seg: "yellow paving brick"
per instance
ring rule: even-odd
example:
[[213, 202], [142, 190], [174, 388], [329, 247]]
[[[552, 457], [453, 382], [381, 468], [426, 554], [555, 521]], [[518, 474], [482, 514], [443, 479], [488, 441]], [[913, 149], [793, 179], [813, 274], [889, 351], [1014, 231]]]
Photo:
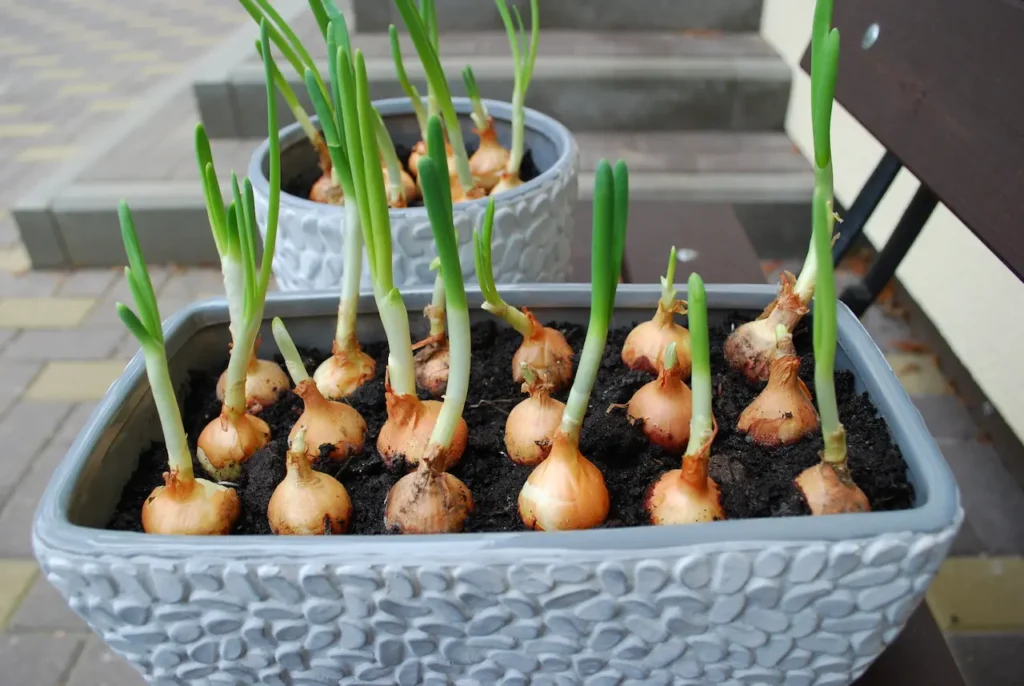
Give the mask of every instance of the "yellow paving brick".
[[4, 630], [9, 619], [15, 612], [29, 590], [38, 572], [38, 567], [34, 560], [12, 559], [0, 559], [0, 631]]
[[220, 43], [223, 39], [222, 37], [210, 36], [195, 35], [182, 38], [182, 43], [187, 46], [205, 46], [214, 45]]
[[962, 631], [1024, 631], [1024, 557], [955, 557], [947, 559], [941, 567], [926, 596], [929, 607], [937, 622], [943, 630]]
[[67, 69], [44, 69], [36, 72], [35, 77], [41, 80], [64, 80], [79, 79], [87, 76], [87, 72], [83, 69], [73, 68]]
[[23, 273], [30, 269], [31, 265], [30, 259], [23, 246], [19, 245], [0, 249], [0, 271], [18, 274]]
[[24, 104], [19, 104], [9, 103], [7, 104], [0, 104], [0, 116], [7, 116], [20, 113], [24, 111], [26, 107]]
[[131, 98], [107, 98], [93, 101], [89, 105], [89, 110], [94, 112], [99, 111], [121, 111], [129, 109], [137, 104], [138, 100]]
[[36, 46], [17, 44], [0, 44], [0, 56], [25, 55], [30, 55], [39, 51]]
[[56, 55], [43, 55], [41, 56], [37, 56], [21, 57], [15, 60], [15, 66], [51, 66], [57, 64], [60, 60], [60, 56]]
[[24, 149], [16, 156], [15, 161], [24, 163], [33, 162], [58, 161], [71, 158], [78, 154], [81, 149], [79, 146], [71, 145], [55, 145], [53, 146], [35, 146]]
[[181, 71], [184, 65], [179, 63], [164, 63], [162, 64], [158, 64], [148, 65], [142, 68], [142, 73], [145, 75], [158, 75], [175, 74]]
[[114, 62], [154, 62], [159, 60], [161, 56], [159, 52], [155, 51], [130, 51], [116, 54], [113, 59]]
[[16, 124], [10, 124], [0, 125], [0, 138], [19, 138], [44, 135], [50, 132], [53, 128], [51, 124], [39, 123], [20, 123]]
[[0, 328], [57, 329], [67, 329], [74, 328], [82, 322], [95, 303], [95, 299], [89, 298], [57, 297], [39, 297], [35, 298], [10, 298], [0, 299]]
[[113, 88], [113, 83], [109, 82], [100, 82], [82, 83], [81, 82], [63, 86], [58, 89], [58, 94], [63, 95], [86, 94], [97, 94], [109, 92]]
[[121, 374], [127, 364], [127, 360], [94, 360], [90, 361], [50, 361], [40, 372], [25, 393], [25, 397], [33, 400], [48, 401], [81, 402], [101, 399], [106, 393], [110, 386]]
[[914, 395], [946, 395], [952, 393], [952, 388], [938, 367], [936, 357], [930, 354], [918, 353], [887, 353], [886, 359], [909, 394]]

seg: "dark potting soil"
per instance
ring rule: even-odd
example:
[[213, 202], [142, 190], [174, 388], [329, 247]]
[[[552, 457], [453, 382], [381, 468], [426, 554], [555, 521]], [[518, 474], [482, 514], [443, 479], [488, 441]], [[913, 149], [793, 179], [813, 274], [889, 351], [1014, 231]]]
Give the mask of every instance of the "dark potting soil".
[[[311, 164], [283, 179], [282, 189], [285, 193], [308, 200], [313, 185], [320, 177], [322, 172], [315, 164]], [[539, 176], [541, 172], [534, 161], [531, 150], [527, 148], [520, 166], [520, 177], [524, 183], [530, 181]], [[396, 152], [404, 168], [408, 171], [408, 161], [412, 151], [410, 147], [403, 144], [396, 144]], [[477, 146], [473, 145], [467, 145], [467, 153], [470, 157], [476, 152]], [[409, 205], [411, 207], [423, 207], [423, 200], [419, 199]]]
[[[450, 471], [468, 485], [475, 506], [465, 528], [470, 532], [522, 530], [516, 498], [531, 469], [514, 464], [505, 453], [503, 435], [507, 414], [524, 396], [511, 377], [511, 359], [522, 338], [511, 329], [488, 321], [473, 328], [473, 366], [464, 417], [469, 427], [469, 443], [461, 461]], [[711, 475], [720, 486], [726, 517], [733, 519], [810, 514], [793, 483], [795, 476], [818, 461], [823, 441], [818, 433], [793, 446], [774, 449], [761, 448], [734, 430], [738, 416], [760, 391], [726, 369], [721, 349], [731, 324], [747, 321], [755, 315], [745, 312], [710, 330], [715, 415], [720, 429], [712, 448]], [[612, 503], [606, 527], [646, 525], [644, 506], [646, 491], [665, 471], [678, 468], [681, 460], [650, 445], [639, 429], [630, 425], [622, 408], [608, 411], [609, 405], [627, 403], [634, 392], [653, 378], [644, 373], [628, 371], [621, 362], [621, 347], [629, 328], [612, 330], [581, 433], [581, 451], [603, 472]], [[855, 479], [875, 511], [911, 508], [914, 497], [902, 456], [866, 394], [855, 393], [852, 373], [840, 370], [835, 378], [840, 417], [848, 433], [849, 462]], [[335, 477], [347, 488], [354, 510], [350, 534], [384, 534], [383, 507], [388, 490], [404, 473], [403, 468], [387, 469], [376, 450], [376, 437], [386, 418], [383, 383], [387, 347], [381, 343], [364, 347], [377, 361], [377, 379], [361, 388], [350, 400], [367, 421], [366, 447], [361, 455], [339, 464], [322, 456], [314, 467]], [[270, 425], [274, 439], [247, 462], [238, 488], [243, 510], [235, 534], [269, 534], [266, 507], [275, 488], [284, 476], [288, 433], [302, 410], [302, 402], [290, 392], [260, 416]], [[161, 443], [148, 448], [125, 489], [108, 528], [141, 531], [141, 505], [166, 469], [166, 450]], [[192, 441], [220, 411], [214, 394], [218, 373], [194, 373], [184, 404], [184, 425]], [[813, 359], [807, 326], [802, 326], [793, 338], [802, 357], [801, 376], [813, 392]], [[549, 323], [562, 331], [578, 356], [586, 332], [581, 326]], [[303, 350], [303, 357], [310, 372], [326, 357], [326, 351]], [[194, 460], [197, 475], [203, 473]]]

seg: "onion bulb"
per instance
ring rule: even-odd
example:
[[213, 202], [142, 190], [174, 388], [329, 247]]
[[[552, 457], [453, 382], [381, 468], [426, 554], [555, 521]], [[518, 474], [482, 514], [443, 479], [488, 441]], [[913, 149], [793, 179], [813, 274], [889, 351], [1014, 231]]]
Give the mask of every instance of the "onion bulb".
[[560, 424], [565, 406], [561, 401], [550, 397], [551, 386], [538, 379], [530, 368], [524, 366], [522, 373], [526, 379], [521, 389], [530, 396], [517, 404], [508, 415], [505, 427], [505, 444], [509, 457], [519, 465], [534, 466], [542, 462], [550, 453], [554, 437]]
[[325, 173], [314, 183], [310, 191], [309, 199], [314, 202], [335, 205], [342, 205], [344, 201], [344, 194], [341, 186], [334, 181], [329, 173]]
[[334, 446], [329, 456], [332, 460], [341, 461], [358, 454], [363, 450], [367, 425], [359, 412], [348, 404], [325, 399], [313, 381], [308, 378], [298, 383], [294, 391], [303, 400], [305, 408], [290, 432], [289, 440], [296, 440], [300, 432], [305, 432], [305, 437], [302, 443], [305, 447], [307, 457], [311, 463], [320, 455], [320, 446], [327, 445]]
[[[388, 383], [385, 393], [388, 418], [380, 430], [377, 445], [378, 451], [387, 466], [391, 468], [400, 457], [409, 465], [417, 465], [425, 454], [433, 429], [442, 406], [441, 402], [433, 400], [421, 400], [414, 395], [394, 393]], [[446, 471], [457, 463], [465, 450], [468, 440], [468, 428], [464, 419], [459, 417], [450, 449], [435, 458], [433, 468], [439, 471]]]
[[493, 126], [493, 117], [488, 117], [486, 127], [482, 130], [474, 129], [480, 140], [478, 149], [470, 158], [470, 168], [474, 178], [483, 189], [489, 192], [498, 184], [509, 160], [510, 152], [500, 144]]
[[[427, 154], [426, 142], [422, 140], [414, 145], [408, 161], [408, 167], [411, 174], [417, 178], [417, 187], [419, 187], [418, 170], [418, 164], [420, 157]], [[446, 141], [445, 145], [446, 149], [448, 170], [450, 176], [456, 175], [456, 164], [451, 144]]]
[[308, 535], [341, 534], [348, 530], [352, 516], [352, 503], [344, 486], [330, 475], [313, 470], [307, 457], [311, 446], [306, 440], [306, 430], [304, 426], [290, 438], [290, 446], [286, 457], [287, 465], [286, 476], [276, 488], [269, 502], [267, 513], [270, 528], [275, 535]]
[[418, 387], [423, 389], [436, 399], [443, 396], [447, 386], [450, 364], [450, 357], [447, 339], [443, 333], [438, 336], [432, 336], [414, 346], [416, 352], [414, 357], [416, 381]]
[[142, 509], [142, 523], [145, 533], [172, 535], [228, 535], [240, 513], [240, 501], [235, 490], [200, 478], [180, 479], [176, 470], [163, 473], [164, 485], [156, 487], [144, 502]]
[[465, 522], [473, 508], [473, 499], [468, 487], [456, 477], [444, 471], [437, 470], [433, 465], [434, 460], [443, 458], [438, 452], [421, 460], [416, 470], [402, 477], [391, 489], [386, 497], [384, 518], [386, 528], [404, 534], [424, 534], [457, 533], [463, 530]]
[[646, 384], [633, 395], [627, 406], [627, 412], [631, 423], [642, 422], [641, 428], [651, 442], [669, 453], [679, 454], [685, 450], [689, 438], [692, 407], [692, 393], [681, 378], [681, 370], [677, 363], [675, 341], [669, 344], [664, 356], [665, 360], [657, 379]]
[[777, 329], [777, 344], [775, 358], [771, 364], [768, 384], [748, 407], [739, 415], [737, 430], [746, 434], [757, 444], [772, 447], [793, 444], [817, 430], [819, 423], [818, 415], [811, 401], [809, 390], [799, 376], [800, 359], [796, 354], [791, 334], [780, 324]]
[[376, 370], [376, 363], [374, 359], [359, 349], [358, 343], [343, 349], [336, 341], [332, 345], [332, 355], [322, 362], [314, 373], [313, 378], [321, 394], [327, 399], [338, 400], [348, 397], [364, 384], [374, 378]]
[[[411, 203], [420, 198], [420, 192], [418, 186], [409, 173], [404, 169], [400, 169], [402, 193], [397, 200], [389, 200], [390, 207], [395, 208], [402, 208], [406, 207]], [[389, 170], [385, 166], [383, 170], [384, 183], [385, 189], [391, 189]]]
[[656, 311], [652, 319], [638, 324], [628, 335], [622, 347], [622, 360], [631, 369], [644, 371], [653, 374], [658, 374], [662, 364], [666, 349], [671, 343], [675, 343], [679, 376], [684, 379], [689, 377], [691, 368], [690, 336], [687, 329], [675, 322], [674, 317], [676, 313], [685, 313], [685, 302], [675, 301], [667, 308], [660, 300]]
[[[245, 387], [245, 399], [247, 410], [252, 413], [256, 414], [278, 401], [290, 386], [287, 375], [279, 365], [272, 361], [260, 359], [253, 353], [246, 372]], [[216, 389], [216, 396], [219, 400], [224, 401], [227, 379], [227, 369], [219, 377]]]
[[699, 448], [683, 456], [682, 469], [667, 471], [649, 490], [645, 505], [653, 525], [672, 525], [698, 523], [724, 519], [725, 515], [720, 503], [720, 494], [717, 484], [708, 475], [708, 469], [711, 445], [717, 432], [717, 423]]
[[600, 470], [580, 453], [577, 442], [560, 430], [556, 435], [548, 457], [535, 468], [528, 478], [519, 495], [518, 506], [523, 523], [528, 528], [546, 531], [589, 529], [598, 526], [606, 520], [610, 506], [610, 497]]
[[795, 290], [796, 281], [791, 273], [785, 271], [780, 278], [780, 291], [777, 297], [756, 320], [744, 324], [736, 328], [727, 339], [724, 348], [726, 361], [732, 369], [742, 374], [751, 382], [764, 381], [768, 379], [772, 361], [775, 359], [776, 341], [776, 330], [778, 326], [783, 325], [787, 332], [791, 332], [808, 311], [806, 304]]
[[490, 193], [492, 195], [497, 195], [501, 193], [515, 189], [524, 184], [518, 173], [511, 173], [503, 171], [500, 175], [497, 184], [492, 187]]
[[551, 385], [554, 392], [560, 390], [569, 384], [572, 378], [572, 362], [573, 350], [560, 331], [540, 324], [525, 306], [521, 312], [528, 318], [530, 325], [530, 333], [524, 336], [524, 340], [514, 355], [512, 360], [513, 380], [519, 384], [525, 381], [522, 371], [524, 365], [534, 370], [542, 381]]
[[267, 423], [255, 416], [245, 413], [239, 415], [225, 408], [219, 416], [210, 422], [200, 434], [197, 443], [197, 457], [207, 473], [216, 481], [236, 481], [241, 474], [242, 465], [254, 453], [266, 445], [270, 437], [270, 429]]
[[825, 461], [809, 468], [800, 474], [795, 480], [795, 484], [804, 497], [813, 515], [822, 515], [867, 512], [871, 509], [867, 497], [854, 482], [845, 461], [835, 464]]

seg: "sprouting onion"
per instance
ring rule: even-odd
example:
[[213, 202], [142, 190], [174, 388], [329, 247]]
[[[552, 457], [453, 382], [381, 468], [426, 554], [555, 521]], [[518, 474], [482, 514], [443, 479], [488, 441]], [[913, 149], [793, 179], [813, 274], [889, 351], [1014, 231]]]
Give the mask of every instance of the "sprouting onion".
[[409, 203], [418, 199], [418, 188], [410, 175], [402, 168], [388, 130], [378, 111], [377, 111], [375, 129], [381, 154], [384, 171], [385, 186], [387, 187], [389, 207], [400, 208], [407, 207]]
[[641, 424], [641, 428], [650, 441], [669, 453], [680, 454], [689, 440], [692, 405], [692, 393], [682, 380], [682, 373], [676, 354], [676, 342], [669, 342], [664, 354], [664, 361], [658, 373], [658, 378], [644, 385], [634, 393], [626, 408], [631, 422]]
[[[418, 173], [417, 163], [420, 156], [426, 154], [426, 135], [428, 112], [423, 103], [423, 99], [415, 86], [411, 84], [404, 66], [397, 28], [393, 25], [389, 25], [389, 34], [392, 56], [399, 84], [409, 100], [415, 114], [420, 131], [421, 139], [413, 146], [408, 161], [409, 173], [415, 177]], [[453, 168], [454, 162], [449, 156], [449, 169]], [[428, 101], [432, 110], [434, 109], [433, 101]], [[428, 114], [436, 114], [435, 111]]]
[[122, 237], [129, 265], [124, 272], [139, 314], [118, 302], [116, 306], [119, 317], [140, 344], [168, 455], [168, 471], [163, 474], [164, 485], [156, 487], [142, 504], [142, 524], [146, 533], [175, 535], [224, 535], [229, 533], [240, 513], [240, 501], [234, 489], [195, 477], [187, 438], [169, 370], [161, 321], [154, 290], [141, 251], [130, 210], [123, 200], [118, 209]]
[[811, 62], [813, 135], [814, 140], [815, 188], [813, 199], [813, 232], [818, 274], [817, 292], [814, 297], [813, 340], [815, 367], [815, 387], [824, 445], [820, 463], [802, 472], [795, 480], [813, 515], [863, 512], [871, 510], [868, 499], [854, 481], [848, 464], [846, 433], [838, 415], [834, 378], [837, 338], [837, 297], [830, 249], [835, 218], [833, 207], [830, 125], [837, 72], [840, 39], [838, 29], [831, 28], [832, 0], [817, 0], [812, 33]]
[[332, 160], [333, 172], [345, 194], [345, 211], [343, 229], [344, 262], [337, 324], [330, 357], [315, 370], [313, 378], [321, 394], [328, 399], [337, 400], [348, 396], [375, 376], [376, 366], [374, 359], [363, 352], [356, 335], [356, 325], [362, 264], [363, 240], [359, 202], [355, 188], [356, 178], [363, 171], [354, 168], [355, 163], [350, 146], [359, 144], [357, 135], [350, 141], [347, 137], [350, 127], [355, 134], [358, 128], [354, 90], [342, 87], [337, 55], [344, 53], [350, 57], [350, 44], [346, 25], [343, 18], [329, 20], [327, 30], [329, 54], [335, 56], [330, 65], [332, 83], [337, 84], [333, 91], [333, 103], [329, 104], [318, 88], [315, 71], [307, 69], [304, 76], [309, 94], [320, 121], [327, 148]]
[[799, 377], [800, 359], [793, 344], [792, 336], [781, 323], [776, 329], [777, 341], [775, 357], [772, 361], [767, 385], [741, 414], [737, 422], [737, 430], [748, 435], [755, 443], [766, 446], [788, 445], [797, 442], [817, 429], [819, 421], [807, 387]]
[[457, 244], [443, 147], [433, 144], [442, 138], [440, 119], [431, 116], [428, 126], [428, 154], [419, 160], [419, 174], [424, 192], [424, 198], [444, 276], [451, 365], [445, 398], [416, 471], [401, 478], [390, 490], [385, 503], [385, 524], [390, 529], [406, 533], [451, 533], [461, 531], [472, 508], [472, 496], [464, 483], [444, 470], [444, 465], [453, 463], [452, 452], [461, 453], [465, 447], [465, 423], [462, 417], [468, 391], [470, 367], [470, 321]]
[[568, 385], [572, 377], [572, 349], [561, 332], [556, 329], [541, 325], [527, 308], [518, 309], [506, 303], [498, 293], [493, 274], [491, 250], [492, 231], [495, 209], [493, 197], [489, 201], [480, 232], [474, 229], [475, 266], [480, 288], [485, 300], [483, 309], [504, 320], [524, 337], [512, 360], [513, 379], [518, 383], [525, 381], [522, 372], [523, 365], [532, 368], [542, 380], [557, 391]]
[[309, 461], [315, 460], [320, 455], [322, 446], [330, 446], [329, 458], [340, 461], [362, 452], [367, 426], [364, 419], [358, 411], [346, 403], [329, 400], [324, 397], [308, 374], [295, 345], [280, 318], [275, 318], [272, 323], [273, 335], [295, 385], [294, 393], [303, 399], [304, 410], [293, 426], [289, 438], [294, 439], [300, 430], [305, 431], [306, 454]]
[[551, 386], [538, 378], [531, 368], [523, 363], [522, 372], [525, 380], [521, 389], [530, 396], [517, 404], [508, 415], [505, 427], [505, 444], [509, 458], [518, 464], [530, 466], [535, 466], [543, 461], [550, 453], [554, 437], [559, 427], [565, 407], [564, 403], [550, 396]]
[[647, 495], [646, 506], [653, 524], [687, 524], [724, 519], [717, 484], [708, 475], [711, 446], [717, 433], [717, 427], [712, 409], [712, 389], [706, 296], [703, 282], [698, 274], [692, 272], [688, 284], [689, 330], [691, 338], [692, 364], [691, 386], [692, 390], [692, 406], [689, 441], [683, 456], [681, 469], [669, 471], [653, 484]]
[[[197, 135], [197, 150], [212, 231], [221, 260], [228, 302], [232, 344], [225, 382], [224, 398], [220, 415], [205, 427], [198, 438], [197, 456], [207, 473], [219, 480], [233, 480], [240, 476], [242, 463], [269, 440], [270, 430], [265, 422], [246, 412], [246, 378], [261, 324], [275, 248], [280, 200], [281, 167], [275, 91], [273, 86], [267, 21], [260, 21], [260, 31], [267, 97], [269, 141], [269, 195], [262, 263], [257, 268], [256, 259], [257, 224], [253, 190], [249, 179], [244, 180], [244, 194], [239, 188], [236, 177], [232, 175], [233, 202], [225, 212], [209, 146], [204, 144], [205, 134]], [[280, 391], [287, 388], [286, 379]]]
[[514, 6], [515, 24], [504, 0], [495, 0], [508, 36], [514, 64], [514, 88], [512, 102], [512, 146], [507, 164], [498, 184], [490, 192], [496, 194], [515, 188], [522, 184], [520, 169], [525, 151], [525, 99], [535, 66], [539, 41], [539, 19], [538, 0], [530, 0], [531, 18], [531, 32], [528, 44], [524, 44], [525, 30], [518, 8]]
[[[453, 105], [449, 86], [440, 61], [437, 48], [436, 18], [432, 20], [434, 26], [429, 26], [413, 4], [412, 0], [395, 0], [423, 66], [429, 89], [428, 102], [435, 103], [443, 118], [454, 164], [454, 178], [450, 180], [453, 203], [481, 197], [486, 193], [475, 183], [471, 170], [458, 116]], [[424, 0], [431, 8], [434, 3], [430, 0]], [[430, 12], [425, 12], [429, 18]]]
[[463, 71], [463, 80], [473, 106], [472, 118], [475, 126], [474, 131], [479, 139], [479, 147], [470, 159], [470, 167], [474, 177], [483, 188], [489, 192], [497, 185], [509, 161], [510, 152], [500, 144], [493, 123], [493, 119], [489, 114], [481, 98], [472, 68], [467, 65]]
[[314, 470], [307, 459], [309, 448], [306, 434], [308, 429], [304, 426], [289, 439], [289, 449], [286, 456], [286, 475], [275, 489], [268, 504], [267, 511], [268, 522], [273, 533], [280, 535], [315, 535], [340, 534], [347, 531], [352, 517], [352, 504], [345, 487], [332, 476]]
[[441, 397], [446, 389], [450, 365], [450, 354], [446, 335], [445, 316], [445, 288], [439, 259], [435, 257], [430, 266], [438, 272], [434, 283], [431, 303], [424, 308], [424, 315], [429, 321], [429, 336], [414, 345], [415, 355], [416, 382], [418, 387], [425, 390], [435, 398]]
[[653, 318], [636, 326], [628, 335], [623, 345], [622, 354], [623, 362], [632, 369], [638, 369], [654, 374], [658, 374], [669, 343], [674, 343], [680, 378], [687, 378], [691, 371], [689, 332], [675, 321], [674, 314], [686, 314], [686, 302], [676, 299], [677, 292], [674, 287], [674, 279], [677, 262], [676, 249], [673, 245], [670, 252], [666, 275], [661, 278], [662, 293]]
[[624, 162], [617, 162], [614, 172], [605, 159], [597, 167], [595, 184], [592, 241], [592, 300], [589, 325], [577, 373], [548, 457], [531, 473], [519, 494], [518, 507], [523, 522], [529, 528], [548, 531], [592, 528], [605, 522], [610, 506], [609, 494], [600, 470], [582, 455], [579, 448], [580, 430], [604, 352], [621, 268], [628, 217], [628, 171]]

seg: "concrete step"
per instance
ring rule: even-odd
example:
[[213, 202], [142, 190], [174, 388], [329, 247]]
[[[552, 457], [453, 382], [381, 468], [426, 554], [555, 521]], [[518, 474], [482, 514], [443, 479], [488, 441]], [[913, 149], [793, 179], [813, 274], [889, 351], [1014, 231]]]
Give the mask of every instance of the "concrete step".
[[[35, 266], [99, 267], [122, 264], [123, 256], [116, 215], [117, 204], [122, 197], [130, 202], [147, 259], [154, 264], [205, 265], [216, 261], [193, 155], [193, 133], [197, 114], [185, 91], [168, 96], [166, 102], [153, 105], [149, 117], [125, 118], [116, 141], [93, 150], [72, 176], [39, 191], [13, 209], [22, 235], [35, 237], [25, 242]], [[625, 159], [631, 166], [631, 199], [636, 203], [654, 202], [670, 217], [675, 204], [711, 203], [733, 207], [761, 257], [802, 256], [806, 246], [806, 215], [814, 178], [808, 164], [782, 132], [712, 132], [678, 131], [674, 132], [588, 132], [576, 134], [581, 153], [580, 178], [581, 203], [587, 204], [593, 184], [593, 172], [600, 158]], [[217, 169], [226, 179], [232, 169], [243, 175], [258, 138], [213, 142]]]
[[[731, 130], [782, 131], [789, 97], [790, 70], [757, 33], [715, 34], [683, 34], [678, 32], [578, 31], [551, 30], [541, 33], [541, 45], [526, 104], [555, 118], [574, 131]], [[200, 78], [193, 84], [196, 100], [209, 134], [215, 137], [264, 137], [266, 124], [266, 99], [262, 66], [253, 55], [230, 68]], [[513, 69], [504, 31], [442, 34], [442, 62], [455, 95], [465, 95], [460, 73], [466, 64], [472, 64], [482, 97], [508, 101], [513, 92]], [[402, 97], [386, 34], [358, 34], [353, 43], [365, 53], [373, 98]], [[299, 16], [294, 27], [317, 60], [326, 79], [325, 47], [312, 18]], [[406, 69], [423, 93], [422, 69], [409, 40], [403, 42]], [[309, 107], [304, 84], [285, 64], [281, 69]], [[291, 116], [281, 100], [281, 117]]]
[[[540, 3], [540, 18], [542, 29], [629, 30], [662, 31], [666, 30], [735, 31], [756, 31], [760, 24], [762, 0], [548, 0]], [[494, 3], [489, 0], [436, 0], [440, 30], [465, 31], [498, 30], [503, 27]], [[392, 3], [386, 0], [350, 0], [351, 11], [360, 32], [385, 32], [389, 24], [402, 25], [401, 17]], [[529, 0], [509, 0], [508, 5], [518, 7], [524, 18], [529, 16]]]

